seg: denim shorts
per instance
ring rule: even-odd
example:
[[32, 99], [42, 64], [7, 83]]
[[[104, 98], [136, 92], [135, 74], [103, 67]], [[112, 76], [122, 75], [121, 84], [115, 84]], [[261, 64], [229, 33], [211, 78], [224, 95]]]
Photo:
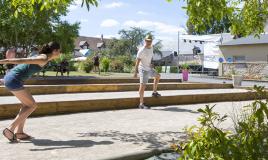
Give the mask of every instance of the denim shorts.
[[20, 80], [15, 73], [11, 72], [9, 72], [5, 75], [4, 80], [4, 84], [7, 89], [11, 91], [16, 91], [25, 89], [24, 88], [23, 83], [24, 82]]
[[155, 77], [159, 74], [155, 71], [157, 70], [152, 69], [148, 71], [147, 71], [140, 69], [139, 71], [140, 79], [140, 83], [143, 84], [147, 84], [149, 80], [150, 77]]

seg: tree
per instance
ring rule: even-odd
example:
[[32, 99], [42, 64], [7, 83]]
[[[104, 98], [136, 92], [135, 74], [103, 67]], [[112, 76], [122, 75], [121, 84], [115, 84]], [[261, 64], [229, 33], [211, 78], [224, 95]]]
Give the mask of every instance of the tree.
[[78, 35], [79, 23], [71, 24], [63, 22], [59, 19], [62, 15], [66, 15], [68, 5], [61, 4], [57, 6], [58, 12], [55, 11], [56, 7], [52, 7], [49, 9], [41, 11], [41, 5], [37, 3], [34, 7], [31, 15], [25, 14], [14, 15], [15, 10], [10, 1], [0, 1], [0, 30], [1, 28], [0, 37], [0, 46], [6, 47], [11, 46], [22, 47], [26, 49], [29, 49], [31, 45], [35, 44], [40, 45], [49, 41], [56, 40], [60, 42], [64, 53], [73, 51], [73, 44], [74, 40]]
[[205, 30], [201, 32], [200, 32], [196, 30], [195, 30], [194, 26], [188, 18], [186, 25], [187, 27], [187, 33], [193, 35], [211, 34], [227, 33], [231, 32], [230, 31], [231, 24], [230, 21], [227, 17], [225, 17], [220, 21], [212, 20], [212, 26], [209, 26], [207, 25]]
[[109, 49], [110, 56], [112, 57], [124, 55], [131, 55], [128, 45], [129, 45], [129, 41], [124, 39], [112, 39], [108, 44], [107, 48]]
[[[138, 47], [144, 40], [147, 34], [152, 34], [152, 31], [147, 31], [147, 30], [135, 27], [131, 27], [129, 30], [125, 30], [125, 29], [119, 31], [119, 32], [121, 39], [117, 40], [117, 39], [112, 40], [108, 45], [108, 47], [110, 50], [111, 55], [115, 56], [116, 55], [126, 55], [133, 56], [137, 54]], [[154, 53], [162, 55], [161, 48], [162, 50], [162, 42], [160, 39], [154, 46]]]
[[[49, 10], [53, 8], [55, 9], [55, 12], [60, 12], [60, 6], [65, 5], [63, 6], [68, 6], [74, 2], [74, 0], [10, 0], [11, 4], [11, 6], [14, 10], [14, 15], [17, 17], [19, 13], [25, 14], [28, 15], [33, 15], [35, 8], [36, 4], [40, 6], [40, 11], [47, 10]], [[87, 8], [89, 10], [91, 5], [96, 6], [98, 6], [98, 0], [82, 0], [82, 2], [81, 6], [82, 8], [85, 4]], [[6, 0], [2, 0], [2, 2], [8, 1]]]
[[124, 29], [119, 31], [120, 36], [122, 40], [126, 40], [127, 41], [126, 44], [127, 44], [129, 49], [128, 48], [130, 54], [135, 55], [137, 52], [137, 48], [144, 40], [147, 34], [151, 34], [153, 32], [151, 31], [147, 31], [147, 30], [136, 27], [131, 27], [130, 30], [126, 30]]
[[[268, 17], [268, 0], [205, 0], [207, 1], [201, 0], [186, 0], [187, 6], [183, 7], [186, 11], [189, 18], [190, 23], [194, 26], [194, 31], [201, 32], [205, 32], [208, 26], [213, 27], [214, 22], [220, 22], [226, 17], [230, 21], [231, 27], [231, 34], [239, 36], [247, 36], [251, 34], [259, 35], [264, 32], [265, 23]], [[170, 2], [173, 0], [165, 0]], [[238, 6], [242, 6], [241, 8]]]
[[161, 56], [162, 57], [163, 56], [162, 53], [161, 48], [162, 50], [163, 45], [162, 44], [162, 40], [159, 40], [158, 42], [153, 45], [153, 50], [154, 54], [157, 54]]

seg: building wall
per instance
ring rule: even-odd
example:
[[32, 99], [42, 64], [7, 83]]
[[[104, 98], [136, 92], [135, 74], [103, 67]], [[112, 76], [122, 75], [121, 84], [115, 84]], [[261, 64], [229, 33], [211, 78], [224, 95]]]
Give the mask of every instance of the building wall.
[[225, 60], [225, 61], [230, 57], [233, 59], [234, 56], [245, 56], [245, 61], [248, 62], [268, 62], [268, 44], [256, 44], [254, 45], [246, 45], [228, 46], [220, 46], [220, 49], [222, 53], [222, 55]]

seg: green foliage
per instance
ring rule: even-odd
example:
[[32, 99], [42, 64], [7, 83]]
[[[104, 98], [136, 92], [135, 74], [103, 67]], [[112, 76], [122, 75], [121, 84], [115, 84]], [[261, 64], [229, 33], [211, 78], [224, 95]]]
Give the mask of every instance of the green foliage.
[[128, 73], [132, 72], [132, 69], [134, 65], [134, 61], [132, 57], [130, 56], [118, 56], [112, 59], [110, 64], [110, 68], [112, 72], [122, 72], [120, 73], [124, 72]]
[[109, 50], [109, 55], [112, 57], [120, 56], [125, 55], [130, 55], [129, 45], [129, 41], [124, 39], [119, 39], [121, 40], [116, 39], [113, 39], [108, 43], [107, 47]]
[[123, 71], [125, 73], [133, 73], [134, 71], [134, 66], [129, 66], [125, 65]]
[[81, 62], [74, 62], [73, 65], [73, 70], [71, 71], [79, 71], [79, 67]]
[[185, 63], [181, 65], [181, 69], [183, 70], [187, 70], [190, 69], [189, 65]]
[[[124, 29], [119, 31], [120, 37], [121, 35], [121, 41], [122, 39], [127, 46], [127, 52], [125, 53], [130, 53], [132, 55], [136, 55], [137, 53], [137, 48], [144, 40], [147, 34], [151, 34], [152, 36], [152, 31], [147, 31], [147, 30], [135, 27], [130, 28], [132, 29], [126, 30]], [[156, 49], [161, 49], [161, 41], [159, 45], [158, 43], [158, 48]]]
[[90, 58], [87, 58], [86, 61], [82, 62], [82, 70], [86, 72], [86, 73], [90, 73], [93, 68], [94, 67], [93, 62]]
[[124, 63], [121, 61], [117, 59], [115, 59], [111, 61], [110, 67], [112, 72], [124, 72]]
[[[143, 43], [144, 39], [147, 34], [151, 33], [153, 32], [149, 31], [139, 28], [133, 27], [128, 30], [120, 30], [119, 33], [121, 37], [121, 39], [113, 39], [107, 44], [107, 48], [109, 48], [105, 51], [105, 56], [112, 58], [114, 58], [118, 56], [124, 56], [128, 57], [135, 56], [137, 53], [138, 49], [137, 47], [141, 44]], [[161, 53], [162, 45], [162, 41], [158, 41], [155, 45], [154, 43], [154, 53], [162, 56], [162, 51]]]
[[119, 56], [115, 58], [118, 59], [118, 60], [123, 62], [124, 64], [124, 65], [128, 66], [132, 66], [136, 63], [135, 62], [131, 56], [125, 55], [127, 56]]
[[171, 66], [170, 69], [170, 73], [178, 73], [178, 67], [174, 66]]
[[160, 41], [159, 41], [153, 45], [153, 53], [161, 56], [162, 58], [163, 54], [162, 56], [162, 51], [161, 50], [163, 46], [162, 41], [161, 39]]
[[110, 59], [108, 57], [104, 57], [103, 59], [102, 57], [101, 64], [102, 68], [104, 72], [108, 72], [110, 65]]
[[162, 73], [162, 66], [156, 66], [155, 69], [157, 72], [158, 73]]
[[[268, 17], [268, 0], [211, 0], [207, 1], [201, 0], [187, 0], [186, 3], [187, 3], [186, 7], [182, 7], [187, 10], [186, 11], [189, 18], [189, 23], [193, 26], [192, 30], [199, 33], [206, 32], [207, 28], [212, 28], [216, 25], [223, 25], [220, 23], [225, 23], [224, 20], [225, 19], [227, 23], [231, 23], [231, 31], [233, 35], [240, 36], [247, 36], [251, 34], [255, 34], [258, 35], [264, 32], [264, 26], [266, 21]], [[165, 0], [170, 2], [173, 0]], [[241, 8], [238, 7], [241, 6]], [[228, 25], [225, 26], [228, 27]]]
[[[11, 6], [14, 10], [14, 15], [16, 18], [19, 14], [30, 15], [30, 16], [34, 15], [35, 8], [38, 4], [39, 8], [40, 11], [47, 11], [52, 9], [53, 8], [54, 8], [56, 13], [61, 11], [59, 7], [63, 5], [68, 7], [70, 5], [76, 1], [72, 0], [52, 0], [54, 1], [48, 0], [12, 0], [10, 1], [12, 5]], [[97, 6], [98, 6], [98, 1], [96, 0], [82, 0], [82, 2], [81, 7], [85, 5], [89, 11], [90, 8], [90, 5]]]
[[212, 26], [209, 26], [207, 25], [205, 30], [200, 32], [201, 31], [195, 30], [195, 29], [194, 25], [193, 25], [189, 19], [188, 19], [186, 24], [187, 28], [187, 33], [192, 35], [196, 35], [196, 34], [200, 35], [207, 34], [216, 34], [225, 33], [229, 33], [231, 28], [230, 29], [231, 24], [229, 18], [225, 16], [224, 18], [219, 21], [217, 21], [213, 19], [211, 20], [212, 22], [211, 21]]
[[[71, 24], [67, 23], [60, 20], [60, 17], [67, 14], [67, 8], [69, 4], [62, 3], [55, 6], [50, 6], [49, 8], [41, 10], [42, 6], [41, 1], [13, 1], [0, 1], [0, 26], [1, 30], [0, 35], [0, 45], [4, 47], [14, 46], [19, 47], [24, 47], [29, 53], [30, 46], [34, 44], [37, 45], [41, 45], [50, 41], [59, 41], [62, 47], [62, 52], [65, 53], [72, 52], [74, 45], [74, 40], [78, 35], [79, 23]], [[22, 14], [29, 9], [28, 7], [32, 8], [31, 9], [31, 14]], [[20, 12], [15, 17], [14, 14], [21, 6], [23, 8], [19, 10]], [[27, 6], [28, 3], [33, 3], [35, 6]], [[23, 2], [26, 5], [18, 5]], [[18, 8], [14, 7], [17, 6]]]
[[254, 90], [256, 91], [256, 99], [251, 105], [245, 106], [243, 111], [241, 115], [236, 115], [235, 128], [235, 132], [228, 131], [218, 127], [227, 119], [227, 115], [221, 116], [217, 113], [213, 111], [215, 105], [211, 107], [207, 104], [205, 108], [197, 110], [202, 114], [199, 120], [201, 127], [193, 126], [187, 129], [187, 135], [188, 137], [186, 141], [175, 147], [176, 150], [182, 155], [179, 159], [198, 159], [235, 160], [240, 160], [245, 159], [249, 160], [262, 159], [268, 159], [268, 143], [267, 139], [268, 135], [268, 104], [267, 100], [261, 100], [268, 95], [267, 94], [263, 87], [254, 86]]

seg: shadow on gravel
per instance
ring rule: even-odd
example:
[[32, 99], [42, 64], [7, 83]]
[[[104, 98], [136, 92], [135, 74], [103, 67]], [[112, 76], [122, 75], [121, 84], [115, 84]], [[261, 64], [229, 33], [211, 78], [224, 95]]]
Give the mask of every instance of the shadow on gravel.
[[29, 150], [32, 151], [43, 151], [59, 149], [74, 148], [87, 147], [91, 147], [95, 145], [109, 145], [114, 143], [111, 141], [103, 141], [97, 142], [89, 140], [77, 140], [59, 141], [55, 141], [47, 139], [34, 139], [29, 142], [25, 142], [27, 143], [31, 143], [36, 146], [42, 147], [46, 147], [45, 148], [31, 149]]
[[115, 141], [118, 141], [131, 143], [139, 145], [144, 144], [144, 143], [149, 144], [147, 147], [149, 149], [165, 147], [170, 146], [174, 141], [176, 142], [184, 137], [184, 133], [182, 132], [169, 132], [171, 131], [165, 132], [145, 132], [134, 134], [122, 133], [118, 131], [105, 131], [103, 132], [81, 133], [77, 133], [79, 134], [79, 137], [108, 137]]
[[178, 112], [188, 112], [198, 114], [199, 112], [192, 110], [188, 109], [184, 109], [176, 107], [165, 107], [167, 108], [162, 108], [154, 109], [154, 108], [151, 110], [163, 111]]

